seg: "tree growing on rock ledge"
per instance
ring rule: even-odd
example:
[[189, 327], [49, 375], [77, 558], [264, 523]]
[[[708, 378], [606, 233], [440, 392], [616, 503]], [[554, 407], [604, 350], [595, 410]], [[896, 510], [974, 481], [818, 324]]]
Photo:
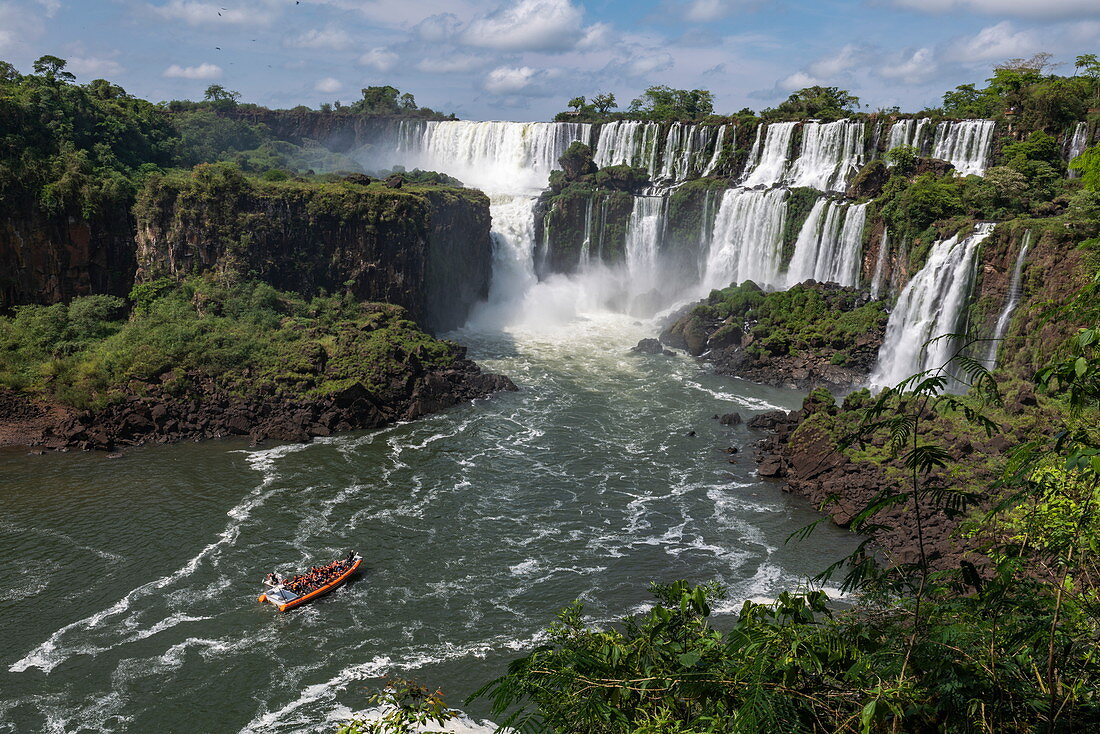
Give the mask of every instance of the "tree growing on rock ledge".
[[699, 120], [713, 113], [714, 94], [708, 90], [698, 89], [689, 90], [675, 89], [664, 85], [650, 86], [637, 98], [632, 101], [629, 108], [631, 114], [658, 121], [690, 121]]
[[784, 120], [814, 118], [829, 121], [840, 119], [849, 116], [860, 107], [860, 99], [847, 91], [834, 87], [811, 86], [796, 91], [789, 96], [787, 100], [774, 108], [764, 110], [760, 115], [766, 120]]

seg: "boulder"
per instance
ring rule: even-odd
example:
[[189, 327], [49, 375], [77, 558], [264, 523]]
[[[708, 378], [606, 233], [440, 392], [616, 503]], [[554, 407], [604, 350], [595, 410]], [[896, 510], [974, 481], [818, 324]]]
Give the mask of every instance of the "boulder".
[[660, 341], [654, 338], [646, 338], [639, 341], [637, 345], [631, 349], [631, 352], [642, 354], [657, 355], [672, 355], [671, 351], [664, 349]]
[[733, 412], [722, 415], [718, 420], [721, 425], [730, 426], [739, 425], [744, 421], [738, 412]]

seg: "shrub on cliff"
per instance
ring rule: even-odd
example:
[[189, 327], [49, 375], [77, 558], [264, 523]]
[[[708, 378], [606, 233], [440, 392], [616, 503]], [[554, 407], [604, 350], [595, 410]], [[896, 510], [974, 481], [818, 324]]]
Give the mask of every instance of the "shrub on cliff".
[[746, 349], [758, 354], [778, 356], [846, 349], [862, 336], [881, 331], [885, 326], [887, 315], [881, 303], [876, 301], [868, 302], [858, 290], [818, 284], [798, 284], [787, 290], [764, 293], [750, 281], [740, 285], [712, 292], [704, 304], [695, 307], [691, 315], [696, 318], [709, 321], [742, 324], [744, 332], [753, 337]]
[[193, 380], [208, 380], [245, 396], [258, 393], [326, 395], [359, 383], [374, 393], [385, 394], [391, 382], [412, 369], [445, 368], [461, 355], [458, 345], [429, 337], [397, 305], [360, 303], [336, 295], [307, 299], [248, 280], [230, 287], [208, 278], [192, 278], [174, 287], [137, 288], [134, 293], [143, 306], [127, 316], [121, 299], [108, 296], [82, 296], [65, 305], [19, 307], [13, 316], [0, 318], [0, 384], [78, 408], [99, 407], [154, 385], [169, 383], [182, 388]]

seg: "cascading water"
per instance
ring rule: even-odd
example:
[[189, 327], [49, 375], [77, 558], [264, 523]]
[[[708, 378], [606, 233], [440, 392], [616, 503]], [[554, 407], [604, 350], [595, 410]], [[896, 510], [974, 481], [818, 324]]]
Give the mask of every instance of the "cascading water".
[[[1087, 122], [1078, 122], [1075, 126], [1074, 131], [1070, 137], [1066, 149], [1066, 161], [1071, 162], [1087, 148], [1089, 125]], [[1068, 175], [1069, 178], [1076, 178], [1080, 175], [1078, 171], [1069, 168]]]
[[983, 174], [987, 165], [992, 144], [995, 122], [991, 120], [965, 120], [961, 121], [944, 121], [937, 124], [931, 157], [951, 162], [960, 176]]
[[725, 143], [725, 138], [729, 129], [731, 137], [729, 142], [732, 147], [736, 144], [736, 127], [729, 125], [719, 126], [711, 157], [701, 174], [705, 177], [710, 176], [715, 173], [719, 164], [723, 147]]
[[742, 186], [749, 188], [762, 185], [767, 186], [774, 186], [782, 181], [787, 170], [793, 134], [797, 123], [791, 122], [781, 122], [758, 126], [757, 138], [754, 144], [754, 153], [750, 155], [750, 168], [741, 183]]
[[651, 177], [655, 177], [658, 154], [658, 146], [660, 138], [660, 127], [657, 123], [637, 121], [614, 121], [601, 126], [595, 148], [594, 160], [598, 166], [627, 165], [646, 169]]
[[888, 230], [884, 224], [877, 256], [870, 289], [870, 294], [872, 299], [878, 299], [881, 293], [884, 279], [885, 263], [888, 257], [889, 247], [889, 239]]
[[557, 160], [573, 141], [590, 142], [593, 126], [581, 123], [537, 123], [454, 121], [402, 121], [399, 126], [395, 150], [373, 153], [368, 156], [379, 165], [402, 165], [444, 172], [488, 193], [518, 193], [522, 191], [540, 192], [545, 186], [550, 172], [558, 167]]
[[844, 190], [848, 177], [858, 170], [863, 161], [864, 141], [864, 123], [855, 121], [839, 120], [831, 123], [806, 122], [802, 128], [802, 142], [800, 155], [783, 180], [790, 185], [798, 187], [809, 187], [824, 191]]
[[795, 244], [795, 250], [788, 268], [786, 283], [788, 287], [811, 278], [821, 282], [833, 282], [846, 286], [858, 286], [862, 244], [862, 234], [865, 222], [867, 204], [848, 205], [821, 197], [815, 204], [801, 230]]
[[965, 239], [958, 234], [934, 244], [924, 267], [906, 285], [888, 321], [886, 336], [870, 379], [872, 386], [891, 386], [916, 373], [945, 366], [952, 356], [955, 345], [954, 339], [945, 338], [929, 343], [934, 338], [957, 332], [965, 310], [973, 276], [976, 254], [981, 243], [992, 233], [994, 224], [981, 222]]
[[991, 370], [995, 368], [999, 347], [1008, 328], [1013, 313], [1018, 305], [1022, 295], [1022, 276], [1027, 254], [1031, 244], [1032, 236], [1031, 229], [1025, 231], [1022, 240], [1021, 247], [1015, 262], [1004, 306], [996, 322], [985, 360], [986, 367]]
[[715, 222], [702, 283], [702, 292], [751, 279], [761, 286], [776, 287], [780, 282], [780, 260], [782, 245], [782, 236], [786, 212], [787, 190], [779, 188], [760, 190], [737, 188], [725, 191]]
[[921, 118], [917, 119], [904, 119], [894, 122], [891, 127], [886, 147], [887, 151], [903, 145], [915, 147], [919, 154], [923, 149], [927, 138], [928, 118]]
[[625, 245], [627, 272], [634, 294], [645, 294], [655, 289], [659, 279], [658, 264], [658, 254], [665, 221], [665, 205], [668, 200], [664, 197], [635, 197], [634, 206], [628, 225]]

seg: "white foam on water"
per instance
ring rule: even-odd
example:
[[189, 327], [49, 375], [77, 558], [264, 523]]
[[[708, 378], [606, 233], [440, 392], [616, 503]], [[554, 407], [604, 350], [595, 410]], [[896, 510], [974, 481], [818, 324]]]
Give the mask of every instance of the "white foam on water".
[[[500, 729], [497, 725], [485, 720], [477, 721], [461, 711], [451, 709], [454, 718], [448, 719], [443, 726], [436, 723], [428, 724], [409, 730], [415, 732], [428, 733], [445, 732], [449, 734], [493, 734]], [[382, 720], [385, 715], [394, 709], [390, 707], [377, 707], [360, 711], [354, 711], [347, 707], [340, 706], [333, 709], [325, 719], [335, 727], [353, 720], [368, 722], [376, 722]], [[500, 731], [504, 734], [508, 734], [514, 730], [507, 728]]]
[[[98, 647], [89, 645], [75, 646], [66, 650], [61, 641], [71, 633], [98, 628], [107, 620], [129, 610], [133, 602], [193, 574], [200, 564], [224, 547], [233, 545], [239, 535], [242, 525], [256, 508], [262, 505], [276, 491], [267, 489], [278, 478], [274, 468], [279, 458], [308, 448], [311, 444], [292, 444], [259, 451], [246, 451], [248, 464], [263, 475], [263, 481], [240, 502], [226, 513], [232, 519], [219, 536], [177, 570], [172, 573], [133, 589], [113, 605], [62, 627], [43, 642], [9, 667], [10, 672], [23, 672], [31, 668], [38, 668], [48, 674], [60, 663], [76, 654], [94, 654], [142, 637], [127, 638], [106, 647]], [[163, 626], [168, 620], [153, 625], [157, 632], [167, 628]], [[134, 620], [123, 620], [123, 626], [133, 627]], [[150, 630], [145, 636], [156, 633]]]
[[335, 695], [357, 682], [410, 672], [431, 665], [468, 658], [483, 658], [504, 648], [516, 651], [530, 649], [546, 637], [542, 631], [523, 639], [501, 636], [464, 645], [442, 642], [431, 651], [409, 650], [376, 656], [369, 661], [345, 667], [326, 681], [306, 686], [296, 699], [276, 710], [262, 713], [240, 730], [240, 734], [259, 734], [269, 732], [295, 732], [304, 731], [298, 724], [308, 724], [316, 720], [318, 713], [313, 710], [303, 712], [303, 709], [323, 702], [331, 706], [337, 705]]

